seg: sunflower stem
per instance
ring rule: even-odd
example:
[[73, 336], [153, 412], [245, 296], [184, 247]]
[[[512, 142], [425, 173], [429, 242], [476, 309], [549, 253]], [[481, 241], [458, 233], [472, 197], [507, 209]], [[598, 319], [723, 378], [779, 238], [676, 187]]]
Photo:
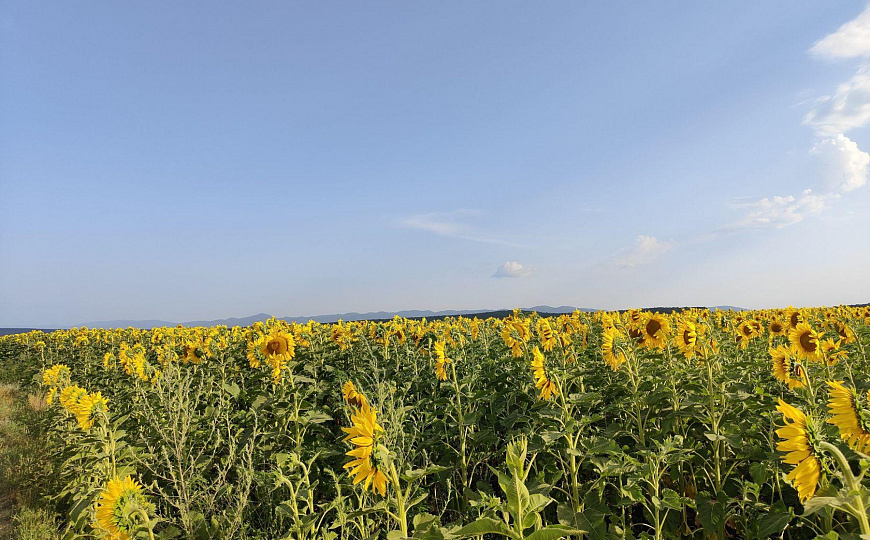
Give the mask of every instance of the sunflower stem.
[[870, 534], [870, 526], [863, 497], [861, 493], [861, 487], [851, 470], [848, 461], [838, 447], [830, 443], [824, 441], [820, 443], [820, 447], [830, 453], [836, 460], [843, 475], [850, 492], [854, 496], [855, 504], [852, 514], [858, 521], [862, 535], [866, 535]]

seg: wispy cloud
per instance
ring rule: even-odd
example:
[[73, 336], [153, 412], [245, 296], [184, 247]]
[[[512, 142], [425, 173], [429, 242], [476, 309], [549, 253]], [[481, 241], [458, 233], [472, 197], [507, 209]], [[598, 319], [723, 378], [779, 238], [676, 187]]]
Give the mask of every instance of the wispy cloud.
[[492, 277], [497, 278], [522, 278], [530, 276], [532, 272], [532, 268], [528, 266], [525, 266], [517, 262], [506, 262], [501, 266], [500, 266]]
[[744, 200], [739, 199], [732, 201], [731, 207], [745, 211], [743, 218], [732, 224], [723, 227], [720, 231], [731, 231], [744, 229], [776, 228], [778, 229], [793, 225], [801, 221], [807, 216], [820, 213], [828, 207], [828, 201], [839, 196], [835, 194], [817, 195], [807, 188], [798, 196], [775, 196], [758, 200]]
[[[743, 218], [719, 229], [710, 238], [722, 232], [746, 229], [783, 228], [799, 223], [809, 216], [820, 214], [831, 207], [831, 203], [844, 194], [867, 185], [870, 174], [870, 154], [861, 150], [845, 133], [870, 125], [870, 64], [863, 64], [851, 79], [838, 86], [833, 94], [816, 99], [804, 119], [804, 123], [815, 128], [818, 138], [809, 153], [819, 160], [819, 190], [805, 189], [798, 195], [776, 196], [753, 200], [739, 199], [731, 202], [730, 207], [743, 211]], [[870, 58], [870, 6], [859, 15], [813, 45], [808, 52], [814, 56], [825, 59]]]
[[863, 127], [870, 124], [870, 70], [862, 67], [850, 80], [838, 86], [835, 92], [831, 95], [818, 98], [805, 117], [804, 122], [813, 127], [823, 136], [828, 136], [846, 133], [853, 129]]
[[840, 59], [860, 57], [870, 57], [870, 5], [863, 12], [854, 19], [842, 25], [834, 32], [826, 36], [811, 47], [809, 51], [812, 55], [830, 59]]
[[485, 215], [482, 211], [474, 209], [459, 209], [454, 211], [444, 212], [434, 212], [418, 214], [401, 219], [401, 226], [428, 232], [440, 236], [476, 242], [496, 244], [516, 247], [522, 245], [515, 242], [479, 234], [473, 228], [468, 221]]
[[661, 255], [670, 250], [673, 246], [673, 242], [661, 241], [654, 237], [639, 234], [633, 246], [622, 251], [615, 260], [616, 265], [623, 268], [629, 268], [649, 264], [657, 260]]

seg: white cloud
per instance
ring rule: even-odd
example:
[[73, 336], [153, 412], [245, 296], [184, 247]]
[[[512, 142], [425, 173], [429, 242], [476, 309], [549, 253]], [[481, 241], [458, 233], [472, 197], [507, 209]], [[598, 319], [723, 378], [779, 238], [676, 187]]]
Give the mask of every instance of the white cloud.
[[840, 85], [833, 95], [819, 98], [804, 119], [805, 123], [814, 127], [823, 135], [833, 135], [845, 133], [852, 129], [865, 126], [870, 124], [870, 74], [867, 69], [861, 69], [852, 79]]
[[506, 262], [501, 266], [500, 266], [492, 277], [499, 278], [521, 278], [530, 276], [532, 271], [531, 267], [525, 266], [517, 262]]
[[768, 228], [782, 228], [801, 222], [806, 216], [817, 214], [828, 208], [827, 203], [830, 199], [840, 197], [836, 194], [820, 195], [813, 194], [811, 189], [807, 189], [802, 192], [800, 196], [776, 196], [753, 201], [742, 201], [733, 203], [732, 207], [745, 210], [745, 216], [739, 221], [723, 228], [724, 230]]
[[863, 12], [854, 19], [844, 24], [838, 29], [819, 41], [811, 47], [810, 53], [816, 56], [832, 59], [838, 59], [870, 56], [870, 5]]
[[461, 217], [476, 213], [475, 211], [469, 210], [459, 210], [451, 212], [436, 212], [420, 214], [405, 218], [402, 222], [405, 226], [430, 232], [442, 236], [455, 236], [461, 233], [465, 227], [459, 220]]
[[617, 258], [615, 262], [619, 267], [628, 268], [651, 263], [658, 259], [662, 255], [673, 247], [671, 242], [661, 241], [656, 238], [651, 236], [639, 235], [636, 240], [634, 245], [622, 256]]
[[824, 182], [827, 189], [831, 191], [848, 192], [866, 185], [868, 180], [868, 165], [870, 165], [870, 154], [859, 149], [857, 144], [841, 133], [834, 137], [821, 140], [812, 148], [811, 153], [819, 158], [823, 164], [822, 173]]
[[468, 224], [469, 218], [474, 218], [482, 216], [483, 212], [473, 209], [460, 209], [455, 211], [423, 213], [404, 218], [400, 220], [401, 225], [405, 227], [429, 232], [439, 236], [484, 243], [517, 247], [521, 247], [521, 244], [506, 240], [490, 237], [479, 232], [479, 228]]

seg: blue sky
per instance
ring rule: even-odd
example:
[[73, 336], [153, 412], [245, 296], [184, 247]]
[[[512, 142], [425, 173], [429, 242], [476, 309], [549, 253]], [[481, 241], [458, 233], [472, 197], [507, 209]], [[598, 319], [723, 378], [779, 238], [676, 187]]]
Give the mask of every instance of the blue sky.
[[660, 305], [735, 305], [761, 307], [867, 302], [870, 297], [870, 189], [867, 184], [870, 141], [870, 17], [863, 2], [654, 3], [508, 2], [154, 2], [141, 4], [93, 2], [3, 2], [0, 23], [0, 326], [75, 324], [117, 318], [207, 319], [266, 312], [281, 316], [372, 310], [494, 308], [548, 304], [608, 308]]

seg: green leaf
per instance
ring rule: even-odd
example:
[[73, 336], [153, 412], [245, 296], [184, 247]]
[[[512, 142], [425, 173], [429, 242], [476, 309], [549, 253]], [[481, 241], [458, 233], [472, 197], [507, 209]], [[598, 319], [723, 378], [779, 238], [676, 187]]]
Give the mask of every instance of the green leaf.
[[713, 501], [709, 493], [705, 491], [697, 493], [695, 500], [697, 511], [697, 516], [707, 534], [713, 534], [717, 532], [720, 526], [725, 520], [725, 505], [720, 501]]
[[572, 535], [578, 535], [584, 533], [585, 531], [570, 528], [560, 525], [550, 525], [525, 537], [526, 540], [554, 540]]
[[784, 531], [794, 516], [790, 508], [786, 508], [782, 501], [778, 501], [772, 505], [769, 512], [759, 520], [758, 537], [766, 537], [779, 534]]
[[463, 527], [452, 534], [458, 538], [465, 538], [473, 536], [479, 536], [485, 534], [497, 534], [518, 540], [522, 538], [516, 533], [508, 528], [503, 522], [490, 518], [481, 518], [476, 521]]

